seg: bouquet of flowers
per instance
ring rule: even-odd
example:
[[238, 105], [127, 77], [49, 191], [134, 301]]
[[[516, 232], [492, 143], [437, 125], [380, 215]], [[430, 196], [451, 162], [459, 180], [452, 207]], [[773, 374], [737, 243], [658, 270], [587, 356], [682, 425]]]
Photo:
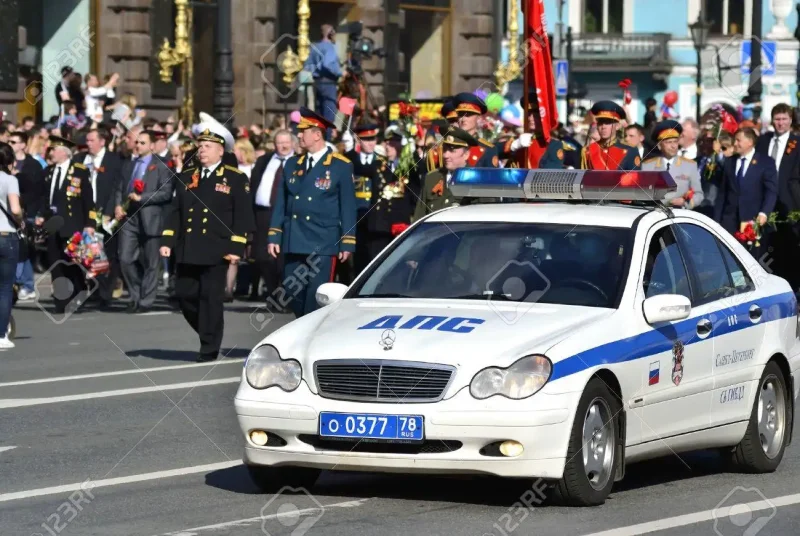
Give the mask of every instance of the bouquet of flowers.
[[415, 145], [414, 141], [417, 135], [421, 130], [416, 117], [419, 107], [411, 103], [401, 102], [398, 104], [399, 112], [399, 120], [403, 134], [403, 144], [396, 172], [399, 177], [406, 178], [417, 163], [417, 158], [415, 154]]
[[[120, 222], [119, 220], [114, 219], [109, 224], [103, 223], [102, 226], [103, 230], [110, 235], [113, 235]], [[134, 193], [141, 195], [145, 189], [145, 185], [142, 179], [136, 178], [133, 182], [133, 189]], [[130, 207], [131, 199], [127, 197], [122, 206], [123, 212], [127, 213]]]
[[107, 272], [110, 268], [110, 264], [103, 248], [103, 241], [97, 234], [93, 234], [76, 232], [69, 241], [65, 249], [65, 253], [71, 261], [82, 265], [88, 272], [87, 278], [93, 278], [100, 274]]
[[740, 223], [740, 230], [734, 234], [734, 237], [749, 248], [760, 246], [761, 232], [760, 226], [754, 221]]

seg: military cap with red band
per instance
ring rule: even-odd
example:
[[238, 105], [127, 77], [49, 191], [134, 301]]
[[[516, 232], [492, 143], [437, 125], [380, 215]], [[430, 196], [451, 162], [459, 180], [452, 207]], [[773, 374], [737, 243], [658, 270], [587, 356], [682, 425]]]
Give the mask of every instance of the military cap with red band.
[[320, 115], [305, 107], [300, 107], [301, 122], [297, 126], [297, 130], [303, 130], [309, 128], [318, 128], [324, 131], [330, 128], [331, 129], [335, 128], [335, 125]]
[[618, 104], [609, 100], [599, 101], [592, 106], [591, 111], [596, 120], [600, 120], [602, 119], [616, 122], [620, 121], [626, 117], [626, 111]]
[[463, 92], [456, 95], [453, 100], [455, 107], [455, 111], [459, 113], [472, 113], [482, 115], [487, 113], [487, 106], [483, 100], [472, 93]]

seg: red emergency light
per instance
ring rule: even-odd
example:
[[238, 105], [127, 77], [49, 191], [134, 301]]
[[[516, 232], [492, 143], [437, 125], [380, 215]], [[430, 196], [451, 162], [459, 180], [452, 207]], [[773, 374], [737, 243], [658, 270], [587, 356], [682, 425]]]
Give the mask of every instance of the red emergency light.
[[662, 202], [667, 194], [676, 190], [677, 186], [669, 173], [665, 171], [613, 171], [500, 168], [461, 168], [455, 172], [450, 189], [455, 197], [496, 197], [538, 200], [585, 200], [608, 201], [630, 201], [655, 203]]

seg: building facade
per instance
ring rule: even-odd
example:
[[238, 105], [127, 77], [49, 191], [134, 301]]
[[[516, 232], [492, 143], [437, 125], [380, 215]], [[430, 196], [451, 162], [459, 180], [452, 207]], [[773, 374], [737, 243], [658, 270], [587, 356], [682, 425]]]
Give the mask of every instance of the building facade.
[[[176, 0], [2, 0], [0, 66], [0, 109], [11, 119], [28, 114], [45, 121], [60, 111], [54, 97], [62, 65], [69, 65], [78, 73], [95, 73], [102, 77], [117, 71], [121, 76], [121, 92], [131, 92], [148, 115], [163, 118], [177, 113], [187, 94], [179, 70], [174, 70], [169, 84], [161, 80], [158, 54], [165, 40], [172, 46], [175, 42]], [[489, 79], [499, 59], [497, 9], [503, 6], [502, 0], [387, 0], [309, 0], [308, 33], [312, 44], [319, 40], [322, 23], [341, 28], [336, 38], [340, 61], [346, 61], [349, 35], [343, 25], [356, 21], [363, 22], [363, 36], [373, 40], [377, 53], [361, 62], [370, 103], [377, 107], [398, 96], [431, 97], [472, 89], [475, 81]], [[230, 4], [232, 24], [233, 98], [234, 123], [238, 125], [265, 121], [272, 113], [285, 113], [309, 102], [307, 88], [282, 83], [278, 65], [290, 45], [297, 52], [299, 0], [189, 0], [192, 16], [191, 34], [193, 79], [191, 90], [195, 111], [212, 112], [217, 51], [215, 27], [220, 4]]]
[[[702, 0], [544, 0], [549, 32], [554, 35], [559, 34], [559, 23], [571, 27], [573, 37], [571, 75], [571, 83], [580, 97], [574, 104], [586, 106], [597, 100], [612, 99], [621, 102], [620, 79], [629, 78], [632, 82], [630, 89], [634, 100], [629, 110], [635, 120], [642, 123], [645, 112], [644, 101], [651, 96], [661, 105], [665, 92], [676, 91], [679, 97], [676, 110], [681, 117], [695, 116], [697, 56], [688, 26], [698, 19]], [[706, 48], [701, 53], [702, 92], [700, 96], [701, 111], [706, 111], [716, 103], [736, 108], [748, 91], [750, 79], [747, 71], [749, 43], [753, 30], [754, 0], [705, 0], [707, 20], [713, 21]], [[762, 65], [772, 67], [763, 71], [761, 100], [765, 117], [776, 103], [783, 102], [797, 106], [798, 42], [794, 35], [797, 25], [796, 0], [762, 0]], [[566, 58], [565, 46], [559, 47], [557, 37], [553, 56]], [[560, 113], [563, 118], [567, 104], [562, 100]]]

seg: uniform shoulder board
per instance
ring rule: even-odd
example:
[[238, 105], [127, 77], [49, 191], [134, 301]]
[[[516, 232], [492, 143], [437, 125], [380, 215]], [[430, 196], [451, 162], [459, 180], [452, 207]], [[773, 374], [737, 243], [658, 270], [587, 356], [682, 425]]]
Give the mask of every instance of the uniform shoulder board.
[[81, 163], [76, 162], [72, 164], [74, 165], [73, 166], [78, 169], [85, 170], [87, 169], [85, 165]]
[[478, 141], [488, 147], [494, 147], [494, 145], [490, 142], [482, 138], [481, 137]]
[[224, 168], [237, 173], [240, 174], [244, 174], [244, 172], [237, 168], [229, 165], [225, 165]]
[[563, 148], [566, 150], [576, 150], [577, 148], [571, 144], [566, 142], [562, 140]]
[[338, 159], [343, 161], [347, 163], [352, 163], [350, 159], [339, 153], [331, 153], [331, 156]]

